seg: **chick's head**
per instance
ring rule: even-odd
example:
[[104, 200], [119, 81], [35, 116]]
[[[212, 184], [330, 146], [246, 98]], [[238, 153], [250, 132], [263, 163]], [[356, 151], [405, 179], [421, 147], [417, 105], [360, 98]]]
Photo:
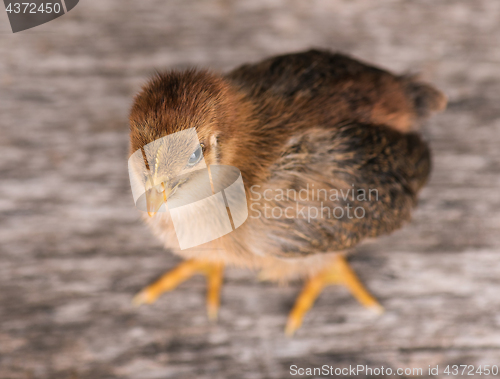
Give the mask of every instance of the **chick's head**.
[[206, 189], [206, 185], [200, 187], [193, 184], [204, 180], [202, 169], [212, 164], [220, 163], [221, 157], [220, 137], [227, 123], [227, 87], [222, 79], [207, 72], [192, 71], [172, 72], [157, 75], [145, 85], [141, 92], [137, 95], [130, 115], [130, 151], [129, 168], [131, 175], [144, 186], [142, 190], [145, 194], [145, 205], [150, 216], [154, 215], [167, 200], [179, 195], [179, 189], [190, 184], [192, 188], [201, 188]]

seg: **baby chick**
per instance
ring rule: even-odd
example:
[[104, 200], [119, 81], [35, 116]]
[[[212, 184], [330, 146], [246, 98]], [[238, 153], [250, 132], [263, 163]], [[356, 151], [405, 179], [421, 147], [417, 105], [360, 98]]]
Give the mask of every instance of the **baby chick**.
[[[200, 143], [163, 147], [163, 151], [180, 151], [176, 156], [160, 152], [161, 146], [156, 147], [156, 160], [140, 162], [156, 175], [150, 178], [146, 200], [148, 213], [144, 212], [143, 219], [166, 248], [187, 260], [140, 292], [134, 299], [136, 304], [151, 303], [162, 293], [172, 289], [195, 273], [205, 273], [208, 280], [208, 313], [211, 318], [216, 318], [224, 265], [248, 267], [259, 271], [262, 278], [281, 282], [304, 278], [306, 284], [288, 318], [286, 333], [291, 335], [300, 327], [303, 318], [325, 285], [344, 284], [362, 304], [377, 310], [383, 309], [361, 284], [345, 259], [346, 253], [363, 240], [392, 232], [409, 220], [419, 191], [426, 182], [430, 171], [429, 147], [417, 132], [420, 122], [431, 113], [446, 108], [446, 98], [440, 91], [409, 76], [397, 76], [340, 54], [316, 50], [304, 52], [272, 57], [259, 63], [244, 65], [224, 75], [201, 70], [174, 71], [158, 74], [150, 80], [136, 97], [130, 116], [130, 155], [163, 137], [194, 128]], [[187, 184], [174, 179], [176, 171], [201, 164], [201, 154], [205, 165], [227, 165], [239, 168], [244, 182], [248, 211], [247, 221], [232, 232], [198, 247], [181, 250], [169, 212], [157, 212], [164, 203], [168, 204]], [[209, 224], [213, 221], [205, 215], [206, 220], [196, 220]]]

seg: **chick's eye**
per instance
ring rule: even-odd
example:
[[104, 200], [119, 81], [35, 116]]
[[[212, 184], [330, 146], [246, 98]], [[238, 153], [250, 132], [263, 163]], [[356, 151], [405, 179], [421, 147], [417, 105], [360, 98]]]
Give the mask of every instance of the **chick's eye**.
[[188, 161], [188, 166], [193, 166], [199, 162], [201, 160], [202, 156], [202, 148], [200, 145], [191, 155]]

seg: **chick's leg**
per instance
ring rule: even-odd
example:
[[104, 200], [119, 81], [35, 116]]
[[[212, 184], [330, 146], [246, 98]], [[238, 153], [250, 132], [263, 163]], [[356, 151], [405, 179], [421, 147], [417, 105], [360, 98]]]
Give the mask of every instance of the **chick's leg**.
[[207, 278], [207, 309], [209, 318], [212, 320], [216, 319], [220, 303], [220, 291], [222, 284], [224, 264], [192, 259], [183, 262], [172, 270], [168, 272], [155, 282], [142, 290], [134, 297], [133, 302], [135, 305], [148, 304], [152, 303], [163, 293], [172, 290], [180, 284], [191, 277], [196, 274], [204, 274]]
[[343, 256], [338, 255], [333, 265], [328, 267], [315, 276], [309, 279], [298, 297], [292, 310], [289, 315], [285, 331], [286, 334], [290, 336], [300, 327], [304, 316], [312, 306], [324, 287], [331, 284], [338, 284], [346, 286], [354, 297], [363, 305], [368, 308], [372, 308], [379, 313], [383, 313], [383, 308], [371, 294], [367, 290], [360, 281]]

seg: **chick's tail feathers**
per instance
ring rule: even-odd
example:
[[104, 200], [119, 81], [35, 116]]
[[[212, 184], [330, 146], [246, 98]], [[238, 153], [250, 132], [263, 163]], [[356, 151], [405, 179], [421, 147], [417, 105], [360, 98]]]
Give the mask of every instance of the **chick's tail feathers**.
[[447, 102], [447, 97], [445, 94], [429, 84], [419, 81], [418, 76], [413, 75], [411, 76], [402, 76], [403, 86], [408, 97], [412, 102], [414, 107], [414, 111], [418, 119], [421, 120], [429, 117], [432, 113], [442, 111], [446, 108]]

